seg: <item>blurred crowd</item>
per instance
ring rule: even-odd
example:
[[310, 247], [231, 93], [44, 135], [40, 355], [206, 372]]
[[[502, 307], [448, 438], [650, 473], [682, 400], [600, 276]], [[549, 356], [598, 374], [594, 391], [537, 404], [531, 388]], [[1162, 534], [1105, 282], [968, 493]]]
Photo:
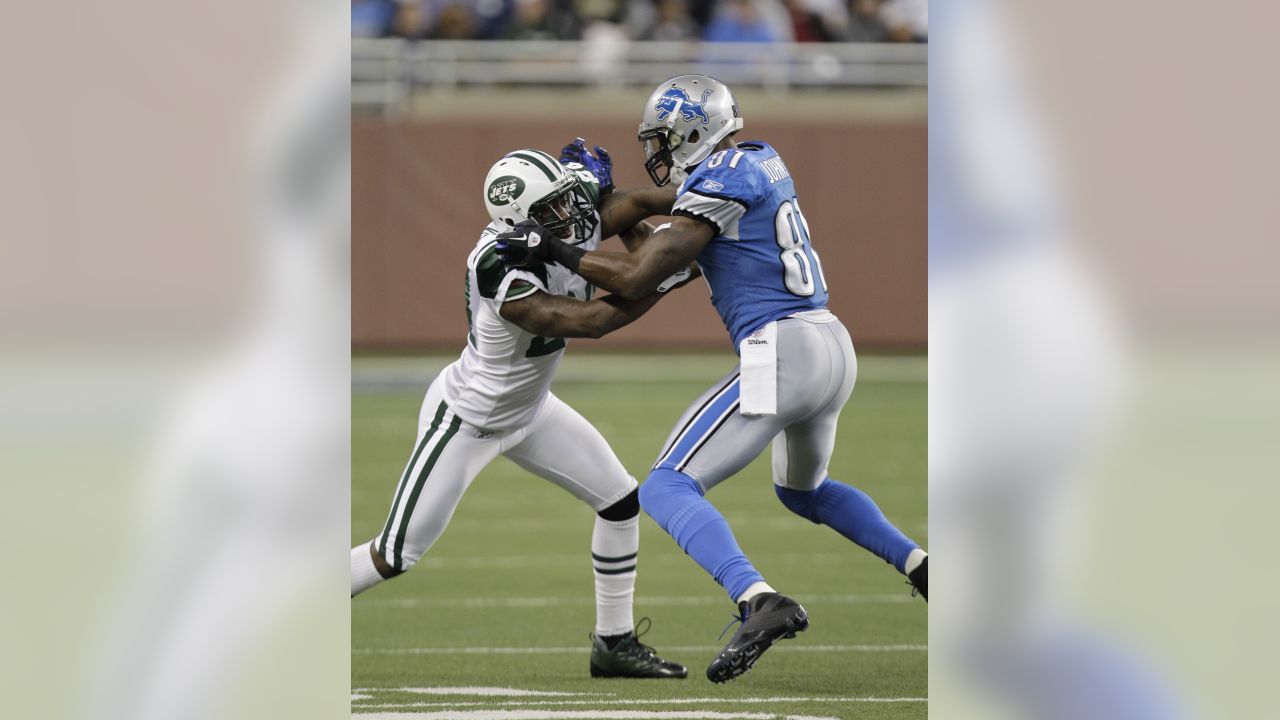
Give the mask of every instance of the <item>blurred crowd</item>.
[[474, 40], [504, 39], [523, 40], [573, 40], [610, 37], [623, 40], [746, 42], [927, 42], [928, 0], [634, 0], [627, 2], [620, 0], [352, 0], [352, 28], [354, 37], [398, 37], [411, 39]]

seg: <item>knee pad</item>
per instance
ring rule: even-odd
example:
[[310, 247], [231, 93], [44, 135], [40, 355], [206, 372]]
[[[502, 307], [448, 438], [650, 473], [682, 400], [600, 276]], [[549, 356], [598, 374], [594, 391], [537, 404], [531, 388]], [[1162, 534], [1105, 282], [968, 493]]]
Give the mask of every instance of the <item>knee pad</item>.
[[700, 497], [704, 494], [697, 482], [687, 475], [668, 469], [654, 469], [639, 489], [639, 502], [644, 511], [656, 522], [665, 529], [672, 517], [678, 513], [685, 504], [684, 500], [691, 495]]
[[775, 490], [780, 502], [794, 513], [809, 520], [814, 523], [819, 523], [818, 510], [818, 497], [825, 484], [825, 482], [812, 491], [794, 490], [775, 484]]
[[604, 520], [615, 522], [625, 521], [637, 517], [640, 511], [639, 488], [633, 490], [620, 500], [612, 505], [598, 512], [597, 515]]

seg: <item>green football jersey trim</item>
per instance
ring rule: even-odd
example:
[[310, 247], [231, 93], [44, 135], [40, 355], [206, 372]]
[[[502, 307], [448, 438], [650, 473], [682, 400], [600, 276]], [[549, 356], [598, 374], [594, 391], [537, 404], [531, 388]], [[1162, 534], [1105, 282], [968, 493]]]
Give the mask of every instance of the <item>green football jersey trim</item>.
[[470, 268], [468, 268], [464, 278], [464, 304], [466, 315], [468, 330], [468, 341], [471, 346], [475, 348], [476, 344], [473, 329], [473, 320], [471, 308], [471, 289]]
[[524, 298], [538, 292], [539, 288], [535, 285], [522, 280], [517, 280], [511, 284], [513, 286], [518, 282], [525, 283], [519, 287], [510, 287], [502, 300], [506, 301], [510, 301]]
[[593, 177], [589, 182], [584, 175], [580, 180], [580, 185], [586, 197], [595, 208], [599, 209], [601, 203], [600, 188], [598, 180]]
[[496, 241], [482, 250], [477, 256], [475, 263], [477, 290], [483, 298], [494, 299], [496, 294], [507, 271], [496, 251]]

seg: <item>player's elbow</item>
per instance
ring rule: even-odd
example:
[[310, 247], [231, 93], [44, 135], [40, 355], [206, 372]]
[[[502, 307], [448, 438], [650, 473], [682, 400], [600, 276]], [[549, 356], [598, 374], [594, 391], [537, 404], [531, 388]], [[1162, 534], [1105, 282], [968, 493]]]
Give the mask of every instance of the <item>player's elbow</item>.
[[615, 292], [626, 300], [638, 300], [647, 296], [655, 289], [656, 285], [649, 282], [638, 274], [632, 274], [621, 277]]

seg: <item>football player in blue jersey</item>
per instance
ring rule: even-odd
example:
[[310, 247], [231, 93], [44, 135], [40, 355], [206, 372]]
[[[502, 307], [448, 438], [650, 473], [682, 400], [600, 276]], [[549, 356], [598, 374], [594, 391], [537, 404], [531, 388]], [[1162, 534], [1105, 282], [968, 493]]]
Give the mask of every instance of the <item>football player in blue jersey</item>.
[[711, 288], [711, 298], [740, 356], [739, 366], [695, 401], [677, 423], [640, 492], [641, 506], [738, 603], [740, 628], [706, 670], [709, 680], [720, 683], [745, 673], [773, 643], [807, 629], [809, 616], [798, 602], [773, 590], [741, 551], [724, 517], [704, 497], [707, 491], [742, 469], [771, 444], [775, 491], [786, 508], [815, 523], [824, 524], [893, 565], [927, 601], [927, 554], [895, 527], [865, 493], [828, 476], [838, 417], [855, 384], [856, 361], [850, 337], [842, 323], [826, 309], [828, 289], [790, 174], [780, 155], [766, 143], [733, 141], [744, 122], [730, 90], [717, 80], [702, 75], [680, 75], [661, 84], [646, 102], [639, 131], [650, 176], [659, 187], [676, 179], [679, 184], [671, 222], [661, 226], [632, 253], [585, 251], [529, 225], [500, 236], [498, 251], [511, 266], [550, 261], [563, 265], [598, 286], [627, 298], [644, 297], [673, 273], [695, 262]]

